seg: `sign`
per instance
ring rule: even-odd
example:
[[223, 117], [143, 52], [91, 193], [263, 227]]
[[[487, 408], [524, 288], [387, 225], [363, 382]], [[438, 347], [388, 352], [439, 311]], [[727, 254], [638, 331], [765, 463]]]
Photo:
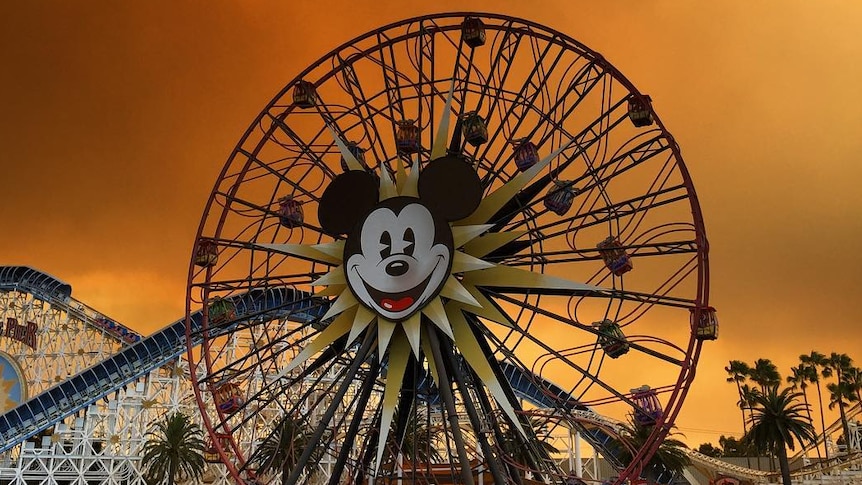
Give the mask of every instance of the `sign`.
[[36, 334], [38, 330], [37, 324], [33, 322], [27, 322], [23, 324], [19, 324], [17, 319], [13, 317], [7, 317], [5, 324], [0, 320], [0, 335], [22, 343], [35, 350], [37, 343], [37, 338]]

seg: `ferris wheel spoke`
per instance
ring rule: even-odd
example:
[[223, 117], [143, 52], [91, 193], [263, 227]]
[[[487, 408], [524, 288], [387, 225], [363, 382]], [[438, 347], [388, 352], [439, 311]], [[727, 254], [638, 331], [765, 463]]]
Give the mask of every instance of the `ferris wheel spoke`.
[[[660, 207], [682, 201], [687, 200], [687, 187], [683, 184], [665, 188], [652, 193], [636, 197], [564, 218], [529, 229], [533, 235], [542, 239], [551, 239], [568, 233], [573, 230], [580, 230], [608, 222], [612, 220], [619, 220]], [[528, 223], [522, 220], [506, 226], [504, 230], [514, 230], [521, 229]]]
[[[381, 143], [382, 137], [377, 125], [374, 120], [383, 114], [382, 109], [378, 109], [372, 104], [373, 99], [367, 98], [363, 87], [359, 77], [355, 71], [353, 62], [360, 54], [354, 54], [348, 58], [351, 62], [343, 61], [343, 65], [345, 80], [344, 90], [350, 95], [354, 102], [360, 119], [360, 123], [363, 128], [365, 135], [369, 139], [369, 144], [375, 159], [380, 160], [385, 160], [389, 159], [386, 144]], [[394, 121], [390, 117], [390, 121]], [[371, 128], [369, 131], [369, 124]]]
[[[270, 165], [256, 157], [255, 155], [240, 148], [238, 152], [242, 153], [251, 162], [277, 177], [282, 182], [288, 185], [294, 190], [306, 197], [315, 202], [319, 202], [319, 196], [309, 191], [298, 183], [279, 172], [274, 170]], [[223, 193], [221, 194], [229, 199], [233, 199], [230, 193]], [[326, 166], [319, 158], [316, 153], [313, 155], [319, 160], [320, 166]], [[314, 153], [308, 149], [308, 153]], [[331, 176], [331, 173], [327, 174]]]
[[[365, 420], [365, 414], [369, 404], [369, 399], [375, 386], [375, 379], [367, 378], [361, 382], [361, 390], [356, 396], [355, 407], [349, 426], [344, 436], [343, 443], [355, 443], [361, 425]], [[345, 465], [353, 449], [351, 446], [342, 446], [336, 459], [333, 472], [331, 473], [330, 485], [337, 485], [342, 474]], [[371, 359], [369, 374], [376, 375], [379, 371], [379, 363], [377, 359]]]
[[239, 279], [212, 279], [207, 282], [194, 283], [191, 287], [198, 288], [205, 288], [212, 292], [226, 292], [246, 290], [258, 288], [275, 288], [294, 287], [298, 285], [310, 285], [320, 276], [326, 273], [325, 269], [317, 273], [309, 273], [308, 271], [296, 273], [288, 273], [272, 275], [266, 274]]
[[[695, 300], [667, 295], [616, 289], [610, 289], [598, 291], [586, 291], [570, 290], [556, 287], [552, 288], [532, 287], [532, 288], [498, 285], [486, 285], [485, 288], [493, 289], [501, 295], [529, 295], [552, 296], [580, 297], [619, 300], [687, 309], [692, 308], [695, 304]], [[688, 276], [687, 271], [682, 277]]]
[[[615, 400], [624, 402], [634, 406], [634, 403], [624, 394], [616, 390], [613, 386], [601, 379], [599, 375], [595, 374], [589, 372], [567, 357], [562, 355], [543, 341], [537, 338], [529, 332], [527, 332], [520, 328], [514, 330], [524, 339], [539, 347], [547, 353], [554, 355], [557, 360], [564, 363], [589, 381], [591, 386], [596, 386], [602, 389]], [[499, 338], [489, 331], [484, 331], [484, 337], [502, 346], [506, 345]], [[521, 369], [528, 375], [533, 374], [529, 368], [522, 366]], [[681, 362], [677, 362], [669, 361], [677, 365], [681, 365]]]
[[[570, 326], [575, 326], [580, 329], [585, 330], [598, 336], [600, 332], [594, 328], [587, 329], [587, 325], [577, 324], [572, 320], [565, 317], [561, 316], [518, 298], [514, 298], [509, 295], [514, 293], [488, 290], [488, 294], [494, 298], [526, 309], [542, 316]], [[636, 343], [629, 342], [630, 348], [677, 366], [682, 366], [684, 362], [679, 359], [658, 352], [653, 349], [642, 346]], [[552, 349], [547, 348], [548, 351], [557, 352]]]
[[539, 193], [547, 188], [553, 181], [554, 176], [564, 170], [610, 130], [625, 118], [621, 117], [600, 130], [597, 134], [594, 130], [594, 126], [602, 124], [602, 115], [589, 126], [563, 144], [566, 149], [561, 152], [559, 148], [551, 154], [559, 156], [567, 150], [576, 149], [571, 155], [561, 155], [565, 158], [558, 163], [557, 167], [547, 174], [534, 181], [519, 193], [515, 195], [488, 220], [493, 222], [499, 227], [511, 220], [521, 212], [521, 208], [535, 199]]
[[[300, 135], [291, 129], [284, 120], [287, 113], [274, 115], [267, 111], [266, 114], [272, 123], [293, 142], [292, 148], [296, 149], [299, 153], [315, 163], [326, 172], [328, 168], [327, 164], [323, 161], [319, 154], [312, 150], [311, 147], [315, 146], [313, 142], [320, 137], [322, 131], [310, 142], [304, 141]], [[244, 154], [250, 160], [262, 165], [266, 165], [266, 163], [258, 159], [256, 153], [250, 152], [243, 149], [239, 149], [240, 153]], [[297, 186], [296, 189], [303, 190], [302, 186]], [[333, 176], [330, 170], [326, 175]], [[283, 175], [276, 173], [277, 176], [283, 177]], [[285, 180], [286, 184], [291, 181]]]
[[[548, 43], [535, 61], [534, 66], [519, 89], [509, 103], [508, 107], [504, 107], [504, 98], [500, 96], [495, 97], [489, 109], [489, 119], [493, 113], [498, 114], [497, 120], [510, 120], [517, 109], [525, 110], [533, 110], [539, 96], [543, 94], [544, 79], [550, 76], [565, 53], [561, 48], [551, 63], [548, 72], [543, 72], [543, 63], [554, 44]], [[500, 135], [507, 139], [503, 142], [512, 141], [514, 135], [525, 121], [525, 117], [517, 116], [514, 126], [509, 126], [507, 122], [501, 122], [496, 125], [496, 129], [489, 135], [489, 141], [481, 154], [476, 151], [475, 158], [480, 159], [486, 159], [495, 142]], [[500, 150], [492, 165], [498, 165], [504, 152]], [[530, 88], [534, 89], [533, 93], [528, 92]]]
[[[504, 87], [511, 69], [513, 60], [517, 54], [521, 41], [524, 37], [524, 33], [519, 31], [515, 33], [507, 29], [500, 29], [494, 37], [494, 45], [499, 40], [500, 44], [496, 47], [495, 56], [489, 67], [488, 76], [488, 84], [484, 88], [476, 108], [477, 110], [481, 109], [485, 100], [488, 99], [493, 103], [493, 96], [489, 95], [494, 90]], [[488, 112], [493, 112], [493, 109], [489, 109]], [[495, 76], [500, 75], [499, 79]], [[502, 38], [498, 37], [502, 34]]]
[[[216, 193], [216, 195], [222, 196], [230, 201], [231, 205], [236, 204], [242, 207], [256, 211], [266, 216], [277, 218], [278, 214], [269, 209], [253, 203], [241, 198], [222, 193]], [[297, 223], [297, 227], [302, 227], [311, 230], [318, 234], [323, 234], [324, 232], [322, 228], [303, 221], [301, 224]]]
[[[389, 39], [381, 34], [377, 34], [378, 42], [386, 46], [379, 51], [379, 64], [383, 78], [384, 84], [384, 89], [388, 100], [387, 105], [390, 111], [390, 118], [398, 120], [405, 119], [404, 103], [401, 97], [401, 90], [399, 80], [401, 74], [397, 67], [395, 60], [395, 52], [392, 44]], [[373, 55], [369, 55], [369, 59], [376, 60]]]
[[[309, 440], [310, 443], [318, 443], [326, 432], [327, 426], [340, 405], [343, 398], [350, 386], [352, 381], [348, 379], [343, 379], [337, 391], [328, 405], [320, 421]], [[372, 351], [374, 340], [370, 332], [365, 338], [356, 356], [350, 366], [348, 372], [349, 374], [356, 374], [361, 364], [367, 361], [373, 352]], [[291, 471], [290, 475], [285, 481], [285, 483], [296, 483], [305, 466], [315, 449], [313, 446], [307, 446], [303, 451], [298, 461], [300, 465]]]
[[[301, 411], [303, 406], [307, 406], [312, 409], [321, 404], [321, 400], [332, 391], [338, 383], [344, 381], [348, 376], [349, 367], [333, 359], [331, 355], [318, 358], [313, 369], [305, 369], [301, 372], [291, 376], [263, 383], [256, 392], [248, 397], [248, 402], [255, 402], [261, 409], [274, 404], [282, 407], [286, 414], [293, 415]], [[286, 391], [296, 389], [298, 383], [303, 383], [305, 389], [299, 397], [291, 401], [290, 407], [284, 407], [285, 403], [280, 401]], [[238, 421], [232, 424], [231, 432], [236, 432], [249, 423], [254, 416], [250, 414], [246, 414]]]
[[[573, 83], [573, 88], [564, 91], [562, 96], [554, 102], [547, 112], [537, 109], [533, 103], [528, 104], [529, 109], [535, 111], [538, 117], [538, 121], [523, 138], [528, 139], [535, 139], [537, 133], [541, 130], [545, 129], [545, 134], [538, 137], [536, 144], [539, 146], [552, 141], [553, 134], [557, 134], [569, 139], [574, 137], [566, 131], [557, 119], [564, 120], [573, 112], [599, 83], [604, 78], [605, 72], [600, 72], [594, 77], [590, 77], [594, 70], [590, 69], [583, 73], [584, 80], [577, 78]], [[575, 96], [574, 102], [566, 109], [566, 103], [571, 95]], [[566, 110], [558, 117], [553, 116], [561, 106]], [[606, 114], [613, 110], [609, 109], [604, 111], [597, 121], [601, 122]], [[500, 153], [494, 163], [495, 167], [499, 163], [502, 153]], [[518, 128], [526, 117], [518, 117]], [[511, 116], [513, 112], [509, 111], [506, 116]], [[580, 57], [572, 62], [579, 61]], [[574, 88], [579, 86], [581, 89]], [[591, 125], [588, 130], [592, 129]]]
[[[573, 263], [593, 261], [601, 261], [602, 257], [595, 248], [583, 250], [566, 250], [552, 251], [546, 250], [539, 252], [522, 254], [521, 252], [527, 249], [535, 249], [541, 239], [529, 241], [517, 241], [519, 244], [500, 249], [510, 249], [515, 252], [511, 254], [502, 253], [490, 255], [483, 260], [502, 263], [512, 267], [522, 267], [538, 265], [551, 266], [558, 264]], [[688, 254], [698, 252], [696, 240], [674, 241], [620, 246], [620, 248], [627, 251], [630, 258], [635, 259], [676, 254]]]

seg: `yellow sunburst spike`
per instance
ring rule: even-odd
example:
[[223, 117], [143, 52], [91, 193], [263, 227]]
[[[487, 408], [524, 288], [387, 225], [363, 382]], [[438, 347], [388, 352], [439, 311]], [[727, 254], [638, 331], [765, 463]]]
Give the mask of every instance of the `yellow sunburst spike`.
[[455, 301], [450, 301], [445, 305], [448, 312], [450, 307], [459, 308], [472, 314], [511, 328], [514, 327], [514, 322], [491, 301], [476, 288], [470, 285], [464, 287], [469, 291], [479, 304], [478, 306], [467, 305], [463, 303]]
[[461, 302], [471, 305], [478, 306], [478, 302], [473, 297], [453, 275], [449, 275], [443, 287], [440, 291], [440, 295], [451, 300], [455, 300]]
[[487, 359], [488, 358], [481, 349], [463, 314], [460, 309], [454, 309], [448, 314], [459, 350], [474, 371], [484, 384], [506, 414], [522, 435], [527, 439], [527, 434], [522, 428], [515, 412]]
[[326, 254], [334, 258], [343, 259], [345, 240], [339, 240], [328, 243], [323, 243], [310, 246], [320, 253]]
[[604, 288], [572, 281], [566, 279], [513, 267], [499, 265], [492, 268], [465, 273], [462, 280], [464, 285], [499, 287], [509, 287], [531, 289], [547, 289], [566, 290], [586, 292], [599, 292], [606, 291]]
[[404, 332], [416, 357], [418, 360], [420, 347], [421, 313], [415, 313], [406, 320], [401, 323]]
[[351, 292], [346, 291], [341, 293], [341, 294], [330, 307], [326, 313], [321, 319], [322, 321], [339, 314], [347, 310], [360, 304]]
[[354, 171], [362, 171], [365, 169], [362, 165], [349, 150], [345, 142], [340, 137], [329, 123], [325, 123], [330, 132], [341, 154], [344, 159], [349, 170]]
[[420, 171], [418, 157], [413, 158], [410, 171], [400, 191], [400, 195], [419, 198], [418, 189], [418, 183]]
[[377, 317], [378, 335], [378, 355], [381, 362], [382, 362], [385, 353], [393, 336], [394, 331], [397, 325], [396, 323], [382, 318]]
[[360, 333], [372, 323], [376, 317], [376, 314], [370, 310], [360, 305], [357, 309], [352, 327], [348, 339], [348, 343], [353, 342], [358, 337]]
[[314, 295], [324, 297], [333, 296], [337, 296], [347, 289], [347, 285], [330, 285], [314, 292]]
[[374, 474], [375, 476], [379, 469], [392, 421], [398, 401], [399, 394], [407, 366], [410, 348], [403, 333], [395, 335], [390, 353], [382, 406], [380, 430]]
[[561, 145], [549, 155], [525, 171], [518, 174], [505, 184], [483, 199], [478, 208], [469, 216], [463, 220], [459, 221], [459, 225], [488, 223], [491, 217], [495, 214], [533, 179], [546, 168], [549, 163], [561, 153], [572, 145], [576, 141], [574, 138]]
[[464, 252], [479, 258], [486, 256], [495, 250], [517, 239], [528, 232], [520, 229], [520, 231], [508, 231], [496, 233], [486, 233], [477, 238], [466, 243], [463, 248]]
[[380, 195], [380, 201], [395, 197], [398, 195], [397, 189], [395, 183], [392, 179], [388, 170], [385, 166], [381, 164], [380, 169], [380, 187], [379, 191]]
[[334, 256], [326, 253], [311, 245], [291, 244], [253, 244], [254, 247], [263, 249], [274, 252], [295, 256], [304, 259], [333, 265], [340, 264], [342, 259], [342, 255]]
[[459, 248], [469, 242], [480, 236], [494, 226], [490, 224], [483, 224], [481, 225], [453, 226], [452, 231], [455, 248]]
[[452, 116], [451, 109], [455, 85], [455, 78], [453, 77], [446, 101], [436, 133], [434, 142], [431, 153], [431, 161], [446, 155], [446, 146], [448, 138], [448, 131], [450, 120]]
[[453, 255], [451, 272], [454, 274], [467, 272], [491, 268], [495, 266], [494, 264], [458, 251], [454, 251]]
[[325, 328], [320, 334], [307, 344], [297, 356], [281, 371], [276, 376], [276, 381], [300, 365], [312, 356], [330, 345], [336, 340], [349, 332], [354, 319], [353, 312], [348, 311], [343, 313]]
[[341, 285], [346, 284], [346, 276], [344, 272], [344, 265], [334, 268], [313, 282], [312, 281], [312, 286], [318, 286]]
[[443, 331], [449, 338], [454, 340], [454, 336], [442, 302], [439, 298], [432, 298], [426, 306], [426, 307], [422, 309], [422, 313], [428, 317], [430, 321]]

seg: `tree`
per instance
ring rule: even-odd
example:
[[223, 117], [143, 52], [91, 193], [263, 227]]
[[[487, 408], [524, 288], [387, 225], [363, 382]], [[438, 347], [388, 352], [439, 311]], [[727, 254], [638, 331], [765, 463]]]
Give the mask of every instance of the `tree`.
[[200, 427], [189, 419], [187, 415], [180, 413], [173, 413], [156, 422], [151, 430], [146, 433], [147, 440], [143, 449], [142, 464], [145, 480], [151, 484], [160, 484], [166, 481], [168, 485], [172, 485], [180, 478], [197, 479], [202, 475], [205, 465], [203, 452], [205, 447]]
[[732, 437], [728, 437], [721, 435], [719, 439], [719, 445], [720, 445], [723, 457], [749, 457], [754, 454], [756, 454], [747, 443], [744, 443], [739, 439]]
[[[660, 476], [668, 473], [675, 476], [684, 470], [691, 462], [684, 450], [686, 446], [683, 442], [676, 439], [670, 438], [671, 432], [662, 442], [650, 460], [642, 466], [641, 476], [652, 481], [657, 481]], [[633, 458], [631, 450], [637, 450], [644, 447], [653, 430], [653, 426], [644, 426], [631, 419], [627, 424], [621, 425], [621, 438], [626, 444], [617, 442], [612, 445], [617, 450], [617, 455], [627, 466]]]
[[778, 456], [782, 479], [784, 485], [791, 485], [791, 481], [787, 453], [787, 449], [795, 450], [794, 441], [802, 443], [814, 440], [814, 428], [805, 416], [805, 405], [796, 401], [802, 395], [788, 387], [780, 391], [776, 387], [772, 387], [756, 398], [753, 413], [750, 419], [750, 428], [743, 441], [750, 444], [757, 450], [762, 452], [769, 451], [774, 452]]
[[765, 394], [769, 388], [776, 387], [781, 384], [782, 380], [775, 364], [770, 359], [757, 359], [754, 364], [754, 366], [750, 369], [749, 376], [751, 380], [760, 386], [760, 391]]
[[839, 408], [845, 440], [850, 436], [845, 409], [846, 405], [857, 400], [857, 396], [853, 389], [852, 384], [842, 379], [835, 383], [831, 383], [827, 384], [827, 389], [830, 394], [829, 409], [833, 409], [837, 405]]
[[[436, 446], [436, 442], [440, 434], [440, 429], [430, 426], [415, 413], [411, 413], [407, 421], [406, 428], [402, 442], [399, 448], [400, 452], [404, 459], [408, 460], [413, 463], [425, 463], [423, 464], [443, 462], [443, 458]], [[390, 431], [390, 440], [395, 441], [395, 430]]]
[[846, 379], [852, 390], [855, 392], [858, 402], [862, 402], [862, 368], [853, 367], [847, 372]]
[[[270, 434], [263, 441], [253, 457], [250, 461], [256, 466], [259, 474], [282, 472], [282, 483], [286, 485], [286, 481], [294, 468], [299, 465], [298, 461], [308, 445], [310, 437], [304, 419], [286, 414], [273, 428]], [[308, 473], [313, 473], [315, 465], [322, 459], [322, 448], [317, 448], [304, 465]]]
[[715, 446], [711, 443], [703, 443], [698, 446], [697, 451], [702, 454], [708, 456], [717, 458], [722, 457], [723, 453], [721, 448]]
[[852, 359], [846, 354], [840, 354], [832, 352], [828, 360], [828, 366], [835, 372], [837, 383], [830, 383], [827, 387], [830, 393], [830, 398], [829, 409], [832, 409], [837, 403], [839, 410], [843, 432], [845, 437], [849, 437], [849, 429], [846, 416], [845, 403], [855, 401], [855, 395], [850, 386], [846, 381], [846, 375], [852, 367]]
[[736, 385], [738, 392], [740, 407], [742, 413], [743, 425], [743, 432], [747, 431], [746, 423], [745, 408], [741, 403], [743, 402], [743, 394], [741, 385], [745, 382], [751, 369], [745, 362], [737, 360], [731, 360], [725, 370], [728, 374], [727, 382], [732, 382]]
[[548, 440], [551, 434], [547, 432], [548, 421], [536, 417], [530, 417], [528, 426], [532, 429], [526, 429], [527, 433], [534, 436], [533, 440], [526, 441], [517, 428], [511, 425], [501, 429], [501, 440], [498, 446], [506, 458], [507, 463], [521, 469], [538, 469], [541, 462], [549, 460], [550, 456], [560, 452]]
[[[802, 361], [798, 367], [791, 367], [791, 375], [787, 377], [787, 382], [791, 384], [793, 389], [800, 389], [802, 393], [803, 399], [809, 422], [813, 424], [809, 402], [807, 398], [807, 394], [806, 390], [812, 374], [814, 374], [814, 378], [816, 379], [816, 369]], [[815, 447], [819, 458], [820, 458], [820, 452], [819, 447]]]
[[[800, 354], [800, 361], [812, 369], [813, 371], [806, 374], [809, 381], [816, 384], [821, 422], [821, 431], [825, 434], [825, 417], [823, 407], [823, 402], [820, 381], [820, 377], [827, 378], [831, 375], [831, 370], [828, 366], [828, 360], [825, 355], [812, 350], [809, 355]], [[828, 447], [824, 447], [826, 459], [829, 460], [829, 456]]]

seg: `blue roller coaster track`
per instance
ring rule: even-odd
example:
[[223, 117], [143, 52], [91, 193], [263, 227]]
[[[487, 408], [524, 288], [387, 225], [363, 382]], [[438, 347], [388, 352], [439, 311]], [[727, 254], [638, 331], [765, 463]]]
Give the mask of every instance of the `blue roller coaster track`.
[[[135, 341], [114, 355], [34, 397], [0, 416], [0, 452], [7, 451], [21, 442], [141, 377], [178, 358], [186, 352], [186, 319], [182, 318], [146, 338], [128, 339]], [[236, 307], [236, 319], [231, 326], [220, 328], [219, 332], [228, 333], [241, 322], [256, 319], [286, 319], [299, 323], [319, 321], [328, 307], [319, 299], [294, 289], [254, 290], [230, 299]], [[590, 411], [580, 404], [563, 389], [551, 382], [512, 364], [501, 362], [500, 367], [517, 397], [539, 407], [563, 410]], [[71, 296], [71, 286], [29, 267], [0, 267], [0, 291], [15, 290], [25, 292], [50, 303], [65, 305], [73, 315], [77, 310], [68, 306]], [[610, 444], [613, 437], [600, 428], [574, 423], [593, 447], [597, 449], [617, 468], [623, 467]], [[191, 314], [191, 333], [194, 346], [201, 342], [201, 311]], [[98, 321], [89, 323], [99, 326]]]

